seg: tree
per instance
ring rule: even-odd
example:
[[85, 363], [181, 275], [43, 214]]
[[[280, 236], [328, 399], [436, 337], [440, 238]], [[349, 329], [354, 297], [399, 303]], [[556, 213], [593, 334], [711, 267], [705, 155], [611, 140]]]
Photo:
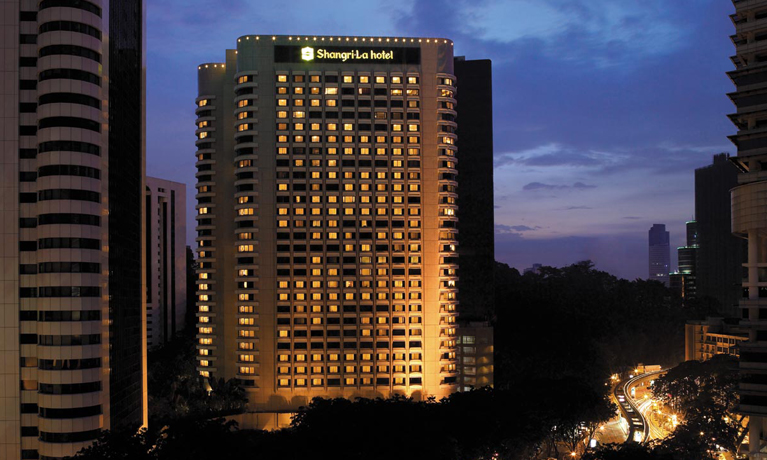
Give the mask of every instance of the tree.
[[74, 458], [80, 460], [156, 460], [158, 459], [154, 444], [157, 439], [145, 429], [143, 429], [137, 433], [111, 431], [103, 431], [96, 442], [90, 446], [80, 451]]
[[645, 444], [631, 443], [624, 443], [622, 444], [610, 444], [599, 446], [593, 450], [588, 452], [582, 456], [582, 460], [677, 460], [668, 453], [661, 452]]
[[738, 402], [736, 390], [738, 383], [737, 361], [734, 357], [726, 355], [717, 355], [706, 361], [687, 361], [671, 369], [662, 377], [655, 380], [652, 389], [654, 396], [667, 404], [671, 405], [681, 414], [684, 421], [675, 431], [668, 441], [669, 449], [680, 451], [689, 450], [691, 445], [705, 444], [705, 450], [713, 450], [717, 444], [732, 452], [736, 453], [746, 434], [746, 429], [742, 424], [743, 416], [736, 413]]
[[200, 376], [196, 368], [196, 351], [194, 337], [190, 334], [179, 336], [158, 350], [150, 353], [148, 379], [150, 425], [165, 425], [170, 421], [184, 418], [205, 419], [242, 412], [246, 409], [247, 398], [244, 390], [237, 385], [236, 380], [208, 379]]

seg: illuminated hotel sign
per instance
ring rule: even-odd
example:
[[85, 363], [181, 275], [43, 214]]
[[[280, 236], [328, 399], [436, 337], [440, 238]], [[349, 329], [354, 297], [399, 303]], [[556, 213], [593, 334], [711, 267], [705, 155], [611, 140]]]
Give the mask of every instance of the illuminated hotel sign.
[[396, 48], [321, 46], [292, 46], [276, 45], [275, 50], [275, 63], [324, 63], [343, 64], [360, 63], [383, 64], [401, 64], [420, 65], [420, 48]]

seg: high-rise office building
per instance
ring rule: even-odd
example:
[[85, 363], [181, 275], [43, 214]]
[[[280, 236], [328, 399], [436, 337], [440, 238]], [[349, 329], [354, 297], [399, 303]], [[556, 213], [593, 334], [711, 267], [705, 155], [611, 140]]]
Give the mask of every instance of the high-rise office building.
[[492, 83], [492, 64], [490, 60], [467, 60], [463, 57], [456, 57], [453, 68], [457, 77], [460, 108], [458, 123], [458, 157], [460, 165], [460, 196], [463, 206], [459, 206], [457, 213], [461, 226], [458, 236], [458, 248], [461, 268], [458, 283], [461, 304], [460, 315], [462, 319], [487, 320], [492, 318], [495, 309], [494, 286], [494, 270], [495, 266], [494, 247], [493, 152]]
[[698, 227], [698, 239], [699, 243], [696, 280], [698, 296], [709, 296], [718, 300], [722, 306], [722, 313], [734, 317], [739, 316], [738, 302], [741, 298], [742, 264], [745, 259], [746, 241], [732, 234], [730, 190], [738, 185], [738, 169], [729, 159], [729, 155], [722, 153], [714, 156], [712, 164], [695, 170], [695, 214]]
[[100, 430], [122, 426], [136, 429], [146, 423], [145, 341], [143, 287], [144, 68], [143, 2], [136, 0], [41, 0], [0, 0], [0, 22], [3, 31], [0, 82], [2, 124], [0, 153], [2, 234], [0, 238], [0, 297], [2, 316], [0, 323], [0, 459], [58, 459], [72, 455], [98, 437]]
[[[451, 40], [428, 38], [277, 36], [248, 36], [239, 37], [236, 50], [227, 50], [225, 62], [200, 64], [197, 104], [197, 224], [199, 257], [198, 324], [199, 371], [204, 375], [236, 379], [247, 388], [251, 410], [268, 414], [293, 410], [315, 397], [371, 397], [405, 394], [420, 398], [444, 396], [456, 390], [457, 238], [456, 81]], [[264, 427], [277, 423], [265, 414], [258, 423]]]
[[729, 137], [738, 149], [737, 157], [731, 159], [741, 170], [737, 185], [731, 192], [732, 232], [747, 241], [748, 248], [742, 287], [741, 324], [748, 329], [748, 341], [740, 345], [740, 412], [749, 416], [749, 456], [753, 459], [763, 459], [767, 456], [765, 439], [767, 430], [767, 317], [767, 294], [762, 284], [767, 281], [763, 264], [767, 263], [767, 178], [767, 132], [763, 128], [767, 113], [762, 101], [767, 99], [767, 47], [763, 38], [767, 30], [767, 0], [733, 1], [736, 11], [731, 17], [736, 29], [732, 37], [737, 53], [731, 58], [737, 69], [728, 73], [737, 90], [729, 95], [736, 107], [736, 113], [729, 116], [737, 128], [737, 133]]
[[684, 275], [683, 280], [684, 287], [682, 297], [686, 300], [690, 300], [696, 298], [697, 294], [697, 260], [699, 247], [698, 240], [697, 221], [688, 221], [686, 224], [686, 245], [682, 247], [677, 247], [678, 261], [678, 272]]
[[187, 303], [186, 294], [186, 184], [150, 177], [146, 177], [146, 227], [145, 231], [146, 271], [147, 345], [150, 349], [161, 346], [171, 340], [185, 325]]
[[665, 228], [665, 224], [654, 224], [648, 233], [649, 243], [649, 272], [648, 279], [660, 281], [669, 287], [670, 257], [670, 248], [669, 233]]

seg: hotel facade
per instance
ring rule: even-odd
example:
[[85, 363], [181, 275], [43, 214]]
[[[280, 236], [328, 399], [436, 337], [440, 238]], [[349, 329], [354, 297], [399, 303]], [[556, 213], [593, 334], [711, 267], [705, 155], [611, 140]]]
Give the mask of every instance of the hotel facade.
[[291, 412], [315, 397], [387, 397], [398, 393], [421, 399], [446, 396], [457, 390], [457, 162], [457, 105], [452, 41], [443, 39], [377, 37], [251, 36], [239, 37], [236, 49], [226, 51], [226, 61], [199, 65], [199, 93], [196, 100], [198, 289], [197, 300], [199, 371], [204, 376], [235, 378], [247, 389], [251, 411], [264, 414], [255, 424], [274, 427], [286, 421], [273, 414]]
[[144, 70], [143, 3], [139, 0], [0, 0], [0, 22], [3, 34], [0, 79], [2, 128], [0, 132], [1, 216], [0, 255], [0, 311], [0, 458], [57, 460], [72, 455], [95, 440], [103, 429], [136, 429], [146, 424], [145, 313], [142, 293], [144, 172]]

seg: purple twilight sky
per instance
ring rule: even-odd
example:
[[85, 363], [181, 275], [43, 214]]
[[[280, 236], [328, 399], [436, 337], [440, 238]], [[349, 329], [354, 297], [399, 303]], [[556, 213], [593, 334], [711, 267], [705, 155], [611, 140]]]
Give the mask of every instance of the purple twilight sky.
[[[202, 62], [222, 62], [226, 48], [234, 48], [238, 35], [273, 34], [447, 37], [455, 41], [455, 55], [493, 60], [496, 232], [496, 259], [521, 269], [535, 262], [559, 266], [590, 258], [601, 269], [629, 279], [647, 276], [647, 232], [653, 223], [666, 223], [673, 248], [684, 244], [684, 222], [694, 215], [694, 168], [710, 164], [713, 153], [736, 151], [726, 137], [736, 131], [725, 115], [735, 110], [725, 94], [735, 89], [724, 73], [734, 67], [728, 58], [735, 50], [728, 37], [735, 29], [727, 16], [735, 11], [730, 2], [719, 0], [682, 0], [675, 2], [656, 0], [450, 0], [339, 0], [321, 5], [313, 1], [168, 0], [148, 3], [147, 69], [147, 174], [188, 184], [188, 245], [194, 242], [194, 100], [197, 91], [196, 66]], [[672, 268], [676, 268], [676, 257], [672, 249]]]

